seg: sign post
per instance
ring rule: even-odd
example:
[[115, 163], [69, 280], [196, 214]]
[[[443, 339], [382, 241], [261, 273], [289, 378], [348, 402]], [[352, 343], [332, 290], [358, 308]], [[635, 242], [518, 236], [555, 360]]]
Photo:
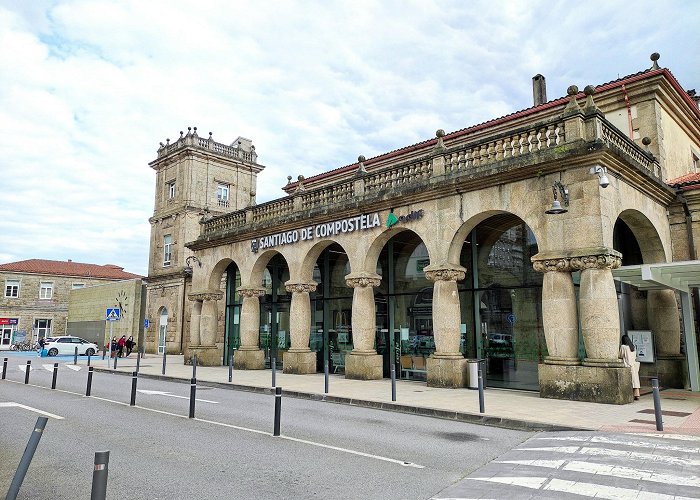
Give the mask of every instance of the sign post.
[[107, 360], [107, 366], [109, 367], [111, 357], [112, 347], [112, 341], [111, 343], [113, 327], [113, 322], [120, 320], [120, 308], [106, 308], [106, 321], [110, 323], [108, 343], [110, 352], [110, 356]]

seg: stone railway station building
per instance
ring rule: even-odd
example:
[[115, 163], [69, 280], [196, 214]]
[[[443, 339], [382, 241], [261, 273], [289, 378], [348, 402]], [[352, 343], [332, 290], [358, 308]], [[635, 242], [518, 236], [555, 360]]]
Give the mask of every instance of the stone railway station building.
[[145, 341], [152, 351], [184, 354], [187, 363], [195, 353], [201, 365], [225, 365], [233, 352], [236, 369], [267, 369], [273, 357], [286, 373], [305, 374], [323, 372], [326, 361], [332, 373], [366, 381], [389, 376], [392, 360], [400, 377], [424, 381], [431, 386], [457, 388], [469, 386], [469, 359], [482, 359], [489, 386], [541, 391], [541, 396], [619, 404], [632, 401], [630, 372], [618, 360], [621, 331], [651, 331], [653, 362], [643, 364], [642, 376], [658, 376], [666, 387], [697, 386], [697, 336], [680, 323], [678, 294], [669, 288], [635, 286], [615, 273], [649, 265], [695, 261], [700, 226], [700, 111], [693, 92], [684, 90], [669, 70], [658, 67], [655, 53], [652, 68], [599, 86], [569, 87], [567, 96], [547, 102], [543, 76], [533, 78], [534, 107], [454, 132], [437, 131], [435, 138], [307, 178], [289, 179], [281, 199], [255, 204], [256, 176], [263, 170], [251, 141], [240, 137], [229, 146], [198, 135], [196, 128], [160, 146], [151, 165], [157, 177], [148, 283], [147, 317], [153, 322]]

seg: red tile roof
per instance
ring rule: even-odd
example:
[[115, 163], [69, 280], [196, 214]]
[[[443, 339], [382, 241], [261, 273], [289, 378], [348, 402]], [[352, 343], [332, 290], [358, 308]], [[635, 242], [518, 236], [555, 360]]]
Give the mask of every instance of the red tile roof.
[[[638, 81], [659, 75], [663, 75], [689, 105], [693, 113], [700, 119], [700, 111], [696, 103], [685, 91], [680, 84], [667, 68], [649, 69], [602, 84], [595, 87], [595, 92], [598, 93]], [[566, 105], [570, 97], [566, 96], [552, 100], [546, 103], [532, 107], [446, 134], [443, 139], [447, 140], [467, 135], [474, 132], [519, 118], [529, 116], [548, 109]], [[397, 149], [366, 160], [364, 164], [368, 166], [377, 161], [387, 159], [397, 155], [407, 153], [434, 145], [437, 141], [436, 137], [413, 145]], [[334, 169], [306, 178], [304, 181], [307, 186], [325, 178], [330, 177], [357, 169], [358, 163], [348, 165]], [[290, 194], [296, 186], [298, 182], [290, 182], [281, 189]], [[576, 96], [578, 100], [586, 96], [582, 91]]]
[[677, 178], [667, 181], [667, 184], [672, 187], [681, 189], [682, 191], [686, 191], [700, 189], [700, 173], [689, 173]]
[[81, 263], [69, 261], [59, 261], [36, 259], [31, 259], [12, 263], [0, 264], [0, 271], [5, 271], [42, 274], [68, 276], [85, 277], [102, 279], [123, 280], [143, 278], [143, 276], [123, 271], [123, 268], [112, 264], [101, 265]]

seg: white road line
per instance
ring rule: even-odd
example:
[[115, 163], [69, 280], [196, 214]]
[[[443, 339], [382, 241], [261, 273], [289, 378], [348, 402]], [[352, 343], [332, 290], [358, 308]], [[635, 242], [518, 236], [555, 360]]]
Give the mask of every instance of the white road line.
[[51, 372], [53, 372], [53, 365], [51, 364], [43, 364], [42, 367], [48, 371]]
[[20, 408], [37, 413], [52, 418], [60, 420], [65, 418], [60, 416], [47, 412], [31, 407], [21, 404], [13, 402], [0, 402], [0, 407], [16, 407]]
[[696, 436], [677, 434], [665, 434], [643, 433], [628, 433], [628, 435], [637, 436], [645, 436], [649, 437], [671, 439], [676, 440], [691, 441], [695, 441], [700, 442], [700, 436]]
[[618, 438], [612, 438], [604, 436], [598, 436], [582, 437], [570, 436], [568, 437], [538, 437], [533, 439], [544, 440], [550, 440], [569, 441], [621, 445], [634, 447], [651, 448], [658, 450], [674, 451], [678, 452], [695, 453], [700, 454], [700, 446], [686, 446], [670, 445], [654, 441], [630, 440], [626, 440]]
[[700, 460], [691, 459], [682, 457], [677, 457], [630, 451], [601, 448], [572, 446], [567, 447], [542, 447], [518, 448], [512, 451], [542, 451], [573, 454], [579, 453], [584, 455], [599, 456], [623, 457], [632, 460], [649, 461], [683, 466], [690, 465], [700, 466]]
[[[158, 395], [171, 397], [183, 399], [191, 399], [187, 396], [174, 395], [168, 392], [162, 391], [141, 390], [137, 389], [137, 393], [138, 392], [149, 395]], [[203, 399], [197, 399], [196, 397], [195, 401], [210, 403], [215, 404], [220, 404], [216, 401], [207, 400]]]
[[77, 372], [81, 370], [81, 367], [82, 366], [65, 363], [64, 365], [65, 367]]
[[[25, 373], [26, 373], [26, 371], [27, 365], [25, 364], [23, 365], [18, 365], [19, 370]], [[36, 368], [30, 366], [30, 372], [35, 370]]]
[[472, 480], [504, 484], [546, 491], [564, 492], [584, 496], [614, 500], [691, 500], [691, 498], [633, 489], [609, 486], [597, 484], [543, 477], [492, 477], [488, 478], [466, 478]]
[[700, 487], [700, 477], [696, 476], [679, 476], [670, 474], [658, 473], [654, 471], [638, 469], [627, 467], [589, 462], [558, 460], [517, 460], [511, 461], [494, 461], [500, 463], [523, 465], [555, 469], [621, 478], [681, 485], [685, 486]]

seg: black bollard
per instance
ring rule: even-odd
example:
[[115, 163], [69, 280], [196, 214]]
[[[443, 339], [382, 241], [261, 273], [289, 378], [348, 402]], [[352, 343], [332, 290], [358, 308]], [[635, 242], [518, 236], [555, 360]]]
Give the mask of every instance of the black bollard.
[[29, 376], [31, 369], [31, 360], [27, 360], [26, 365], [25, 379], [24, 384], [28, 384], [29, 382]]
[[480, 413], [484, 413], [485, 412], [484, 401], [484, 393], [483, 376], [481, 368], [479, 368], [478, 373], [478, 379], [479, 401], [479, 405]]
[[162, 365], [162, 375], [165, 375], [166, 373], [166, 351], [164, 346], [163, 358]]
[[659, 432], [664, 430], [663, 426], [662, 413], [658, 381], [658, 378], [652, 378], [651, 381], [653, 394], [653, 398], [655, 414], [656, 428]]
[[9, 489], [5, 500], [16, 500], [19, 490], [26, 475], [27, 471], [45, 428], [48, 418], [46, 417], [39, 417], [31, 435]]
[[6, 379], [6, 375], [7, 369], [8, 358], [4, 358], [2, 372], [2, 378], [3, 380]]
[[87, 360], [87, 366], [89, 367], [91, 364], [91, 355], [88, 351]]
[[89, 366], [88, 371], [88, 376], [87, 381], [86, 394], [85, 395], [89, 397], [91, 394], [91, 388], [94, 368]]
[[137, 381], [138, 373], [139, 372], [136, 371], [132, 372], [132, 382], [131, 393], [130, 406], [135, 406], [136, 397]]
[[91, 500], [105, 500], [106, 496], [108, 473], [109, 451], [95, 453], [93, 474], [91, 494]]
[[56, 388], [57, 377], [58, 371], [58, 363], [54, 363], [53, 368], [52, 386], [51, 387], [52, 390]]
[[324, 359], [324, 377], [325, 381], [324, 388], [324, 393], [328, 395], [329, 389], [329, 366], [328, 359]]
[[280, 427], [281, 413], [282, 391], [282, 387], [275, 387], [275, 396], [274, 419], [274, 425], [273, 436], [280, 436]]
[[137, 352], [136, 372], [138, 373], [140, 369], [140, 358], [141, 360], [139, 353]]
[[276, 387], [276, 359], [274, 356], [271, 361], [271, 369], [272, 383], [272, 387]]
[[233, 366], [233, 360], [234, 352], [233, 348], [230, 352], [229, 358], [229, 362], [228, 381], [230, 384], [232, 382]]
[[194, 354], [192, 360], [192, 370], [193, 368], [192, 377], [194, 379], [196, 379], [197, 361], [197, 356], [198, 355]]
[[113, 369], [116, 370], [117, 368], [117, 366], [118, 354], [116, 350], [114, 353], [114, 358]]
[[74, 365], [77, 365], [78, 351], [78, 347], [76, 346], [74, 350]]
[[395, 362], [392, 361], [391, 366], [391, 385], [392, 401], [395, 402], [396, 400], [396, 377]]
[[106, 356], [106, 348], [107, 347], [103, 348], [102, 360], [104, 360]]
[[191, 380], [190, 397], [189, 414], [189, 418], [194, 418], [195, 416], [195, 409], [196, 387], [196, 380], [197, 379], [193, 378]]

